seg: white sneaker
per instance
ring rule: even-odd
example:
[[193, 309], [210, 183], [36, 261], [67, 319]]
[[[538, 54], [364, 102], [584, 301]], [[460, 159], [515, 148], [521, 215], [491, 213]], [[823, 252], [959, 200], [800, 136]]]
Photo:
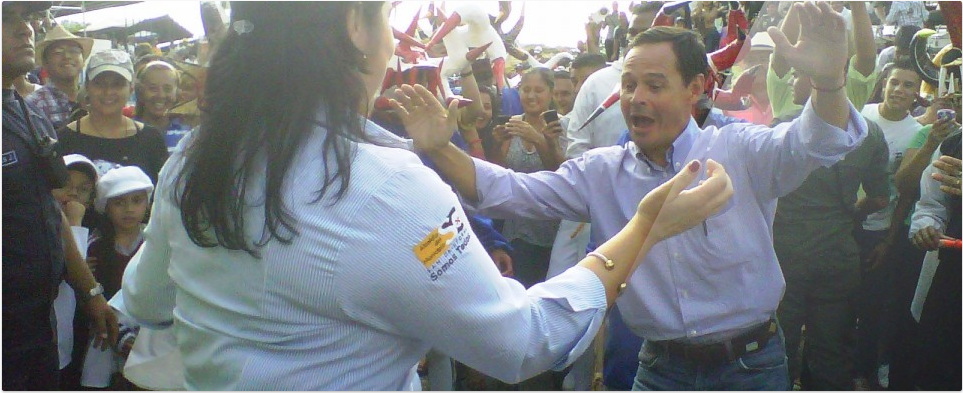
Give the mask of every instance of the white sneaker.
[[878, 368], [877, 375], [877, 380], [881, 388], [888, 389], [889, 385], [889, 380], [890, 364], [883, 364]]
[[869, 382], [866, 378], [862, 377], [858, 377], [853, 380], [853, 386], [854, 384], [853, 390], [858, 391], [868, 391], [872, 390], [870, 386]]

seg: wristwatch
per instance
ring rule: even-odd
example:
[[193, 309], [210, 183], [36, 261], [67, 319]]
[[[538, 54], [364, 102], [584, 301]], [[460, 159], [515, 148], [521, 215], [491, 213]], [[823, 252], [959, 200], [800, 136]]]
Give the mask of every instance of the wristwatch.
[[97, 283], [96, 286], [89, 290], [84, 300], [88, 301], [95, 297], [104, 293], [104, 288], [101, 283]]

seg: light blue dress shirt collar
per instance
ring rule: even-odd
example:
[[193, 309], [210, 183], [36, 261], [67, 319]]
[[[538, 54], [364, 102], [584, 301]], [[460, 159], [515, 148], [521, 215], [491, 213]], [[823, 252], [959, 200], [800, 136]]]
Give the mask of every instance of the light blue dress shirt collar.
[[[694, 118], [690, 117], [688, 123], [666, 152], [666, 160], [670, 163], [669, 168], [671, 173], [676, 173], [681, 166], [691, 150], [694, 142], [701, 131]], [[633, 155], [641, 161], [648, 165], [652, 170], [663, 171], [667, 169], [659, 165], [647, 157], [644, 152], [639, 149], [634, 142], [628, 142], [628, 148]]]

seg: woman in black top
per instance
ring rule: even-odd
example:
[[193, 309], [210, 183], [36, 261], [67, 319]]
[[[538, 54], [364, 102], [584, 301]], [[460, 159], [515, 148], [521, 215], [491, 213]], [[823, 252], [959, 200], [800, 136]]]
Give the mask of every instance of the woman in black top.
[[155, 128], [125, 117], [122, 112], [133, 89], [133, 68], [130, 58], [124, 51], [110, 50], [91, 55], [86, 71], [87, 79], [86, 84], [88, 108], [89, 113], [77, 121], [68, 124], [58, 132], [57, 150], [62, 154], [81, 154], [93, 161], [100, 175], [117, 166], [136, 166], [142, 169], [155, 183], [159, 172], [168, 155], [162, 133]]

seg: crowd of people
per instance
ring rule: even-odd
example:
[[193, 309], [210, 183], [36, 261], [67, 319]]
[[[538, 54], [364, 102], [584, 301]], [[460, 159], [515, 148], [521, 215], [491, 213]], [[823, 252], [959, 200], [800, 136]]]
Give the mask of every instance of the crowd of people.
[[[235, 2], [223, 23], [214, 4], [204, 3], [206, 47], [196, 64], [156, 50], [93, 49], [94, 41], [54, 24], [39, 37], [34, 29], [48, 23], [50, 2], [3, 2], [3, 390], [421, 390], [961, 390], [961, 131], [960, 2], [632, 2], [626, 11], [617, 3], [586, 16], [585, 40], [547, 60], [540, 46], [522, 50], [514, 41], [525, 17], [507, 34], [500, 29], [513, 7], [501, 1], [498, 16], [480, 15], [471, 3], [418, 15], [406, 33], [390, 27], [392, 2]], [[952, 43], [931, 51], [926, 39], [944, 28]], [[418, 20], [428, 19], [433, 31], [422, 31]], [[475, 37], [500, 37], [481, 46]]]

